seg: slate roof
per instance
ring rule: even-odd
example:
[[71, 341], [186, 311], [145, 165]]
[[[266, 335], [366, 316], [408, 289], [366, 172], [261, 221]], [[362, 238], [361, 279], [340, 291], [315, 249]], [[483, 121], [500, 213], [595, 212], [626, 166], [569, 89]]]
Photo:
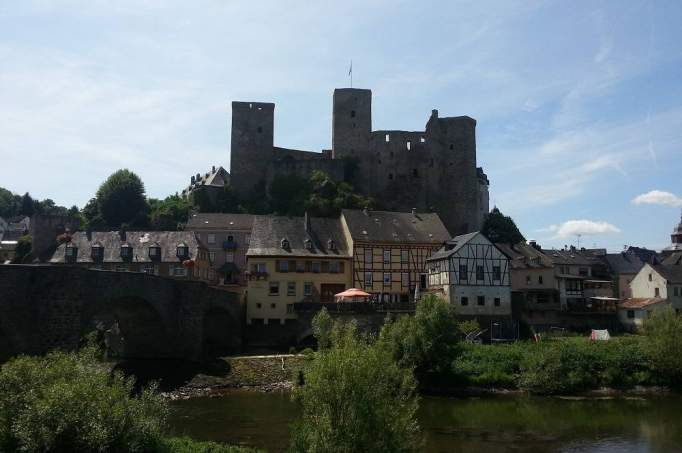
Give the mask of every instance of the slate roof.
[[[291, 217], [268, 215], [254, 216], [250, 244], [246, 256], [291, 256], [327, 258], [336, 257], [349, 258], [350, 254], [345, 238], [340, 218]], [[289, 248], [282, 248], [282, 239], [286, 239], [289, 243]], [[312, 246], [310, 250], [305, 247], [305, 240], [310, 240]], [[335, 243], [335, 250], [330, 249], [328, 241], [331, 240]], [[308, 219], [309, 225], [306, 230], [306, 219]]]
[[195, 189], [201, 186], [209, 186], [221, 188], [228, 184], [230, 180], [230, 174], [221, 166], [217, 168], [214, 166], [211, 171], [203, 174], [194, 175], [194, 183], [182, 190], [182, 195], [186, 195]]
[[664, 265], [662, 264], [651, 266], [670, 283], [674, 284], [678, 284], [682, 283], [682, 265]]
[[430, 244], [442, 244], [451, 237], [437, 213], [421, 213], [361, 210], [355, 210], [343, 209], [342, 215], [346, 222], [351, 236], [354, 241], [391, 243], [402, 243], [406, 242]]
[[[197, 239], [193, 232], [181, 231], [151, 231], [147, 232], [135, 231], [128, 231], [125, 235], [125, 241], [121, 240], [119, 232], [113, 231], [109, 232], [92, 232], [89, 240], [86, 232], [77, 232], [73, 234], [69, 243], [77, 247], [77, 263], [92, 263], [92, 248], [96, 243], [104, 247], [104, 257], [103, 262], [107, 263], [114, 262], [124, 262], [120, 253], [121, 246], [128, 243], [133, 249], [132, 262], [181, 262], [176, 253], [178, 244], [185, 243], [189, 248], [189, 259], [196, 259], [200, 248], [204, 247]], [[67, 242], [58, 246], [49, 263], [65, 263], [65, 249]], [[155, 243], [161, 247], [161, 259], [156, 261], [149, 259], [149, 246]]]
[[198, 213], [192, 215], [185, 228], [188, 231], [204, 229], [242, 230], [251, 230], [253, 224], [254, 216], [250, 214], [230, 213]]
[[468, 242], [473, 238], [479, 234], [479, 232], [473, 232], [457, 236], [451, 239], [447, 240], [442, 248], [432, 254], [427, 260], [428, 261], [438, 260], [447, 258], [453, 255], [459, 250]]
[[661, 264], [666, 265], [682, 265], [682, 251], [676, 251], [678, 252], [674, 252], [665, 258], [661, 263]]
[[660, 303], [667, 302], [667, 300], [662, 298], [635, 298], [627, 299], [617, 305], [619, 309], [639, 309], [643, 308]]
[[605, 258], [611, 270], [614, 274], [636, 274], [644, 266], [644, 262], [640, 259], [638, 255], [632, 252], [626, 252], [616, 253], [610, 253], [606, 254]]
[[495, 243], [498, 249], [510, 259], [510, 265], [512, 269], [545, 269], [553, 267], [552, 261], [539, 250], [532, 246], [521, 241], [520, 243], [511, 245], [502, 243]]
[[572, 265], [589, 266], [598, 262], [596, 258], [586, 256], [580, 253], [580, 250], [566, 249], [542, 249], [542, 253], [548, 257], [554, 265]]

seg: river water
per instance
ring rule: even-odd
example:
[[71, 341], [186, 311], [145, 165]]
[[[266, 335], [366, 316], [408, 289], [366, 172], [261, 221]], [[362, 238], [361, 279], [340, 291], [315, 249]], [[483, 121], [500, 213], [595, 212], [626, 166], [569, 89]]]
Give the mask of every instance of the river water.
[[[424, 452], [469, 452], [473, 453], [534, 452], [682, 452], [682, 397], [676, 395], [605, 399], [513, 397], [507, 396], [476, 398], [421, 397], [419, 419], [425, 441]], [[217, 441], [261, 448], [271, 452], [285, 451], [288, 441], [289, 424], [298, 417], [298, 409], [287, 393], [262, 393], [243, 391], [234, 391], [224, 396], [211, 398], [205, 397], [173, 402], [171, 406], [171, 431], [176, 435], [184, 434], [196, 439]]]

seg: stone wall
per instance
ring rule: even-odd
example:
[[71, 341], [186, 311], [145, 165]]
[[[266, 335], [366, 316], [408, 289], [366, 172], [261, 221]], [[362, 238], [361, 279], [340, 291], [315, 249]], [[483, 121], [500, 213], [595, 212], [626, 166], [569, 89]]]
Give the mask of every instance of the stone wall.
[[236, 294], [212, 288], [201, 282], [174, 280], [141, 273], [99, 271], [59, 266], [1, 265], [0, 271], [0, 360], [18, 354], [42, 354], [54, 349], [75, 350], [85, 334], [98, 329], [121, 340], [114, 352], [125, 358], [176, 358], [199, 360], [206, 354], [236, 352], [241, 349], [241, 329], [243, 321], [243, 309]]

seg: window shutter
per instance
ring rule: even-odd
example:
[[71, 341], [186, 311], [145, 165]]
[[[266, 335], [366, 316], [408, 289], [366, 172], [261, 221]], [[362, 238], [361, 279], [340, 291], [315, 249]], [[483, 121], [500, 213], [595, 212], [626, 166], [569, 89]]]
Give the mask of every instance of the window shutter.
[[279, 273], [281, 271], [280, 262], [280, 260], [276, 260], [276, 269]]
[[305, 272], [311, 272], [311, 269], [312, 265], [311, 261], [305, 261]]
[[345, 268], [345, 264], [342, 260], [339, 264], [339, 271], [340, 273], [344, 273], [345, 271], [344, 266]]
[[295, 272], [296, 270], [296, 261], [294, 260], [289, 260], [289, 271], [291, 272]]
[[329, 272], [329, 262], [325, 261], [324, 260], [321, 264], [321, 271], [322, 273], [326, 273]]

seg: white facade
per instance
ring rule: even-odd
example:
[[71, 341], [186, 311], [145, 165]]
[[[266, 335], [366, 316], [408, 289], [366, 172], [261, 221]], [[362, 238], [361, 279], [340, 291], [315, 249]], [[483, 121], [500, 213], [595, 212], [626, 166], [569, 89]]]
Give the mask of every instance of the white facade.
[[459, 236], [450, 241], [428, 261], [428, 281], [429, 289], [439, 292], [454, 306], [457, 314], [467, 316], [511, 316], [511, 289], [509, 260], [500, 250], [481, 233], [472, 233], [467, 235]]
[[671, 304], [667, 300], [659, 303], [649, 305], [642, 307], [623, 307], [618, 309], [618, 320], [629, 330], [638, 330], [642, 328], [645, 320], [649, 317], [652, 311], [664, 308]]
[[647, 263], [642, 268], [638, 274], [634, 278], [630, 284], [632, 294], [632, 298], [648, 298], [659, 297], [664, 299], [668, 299], [668, 287], [667, 280], [660, 274], [649, 264]]

